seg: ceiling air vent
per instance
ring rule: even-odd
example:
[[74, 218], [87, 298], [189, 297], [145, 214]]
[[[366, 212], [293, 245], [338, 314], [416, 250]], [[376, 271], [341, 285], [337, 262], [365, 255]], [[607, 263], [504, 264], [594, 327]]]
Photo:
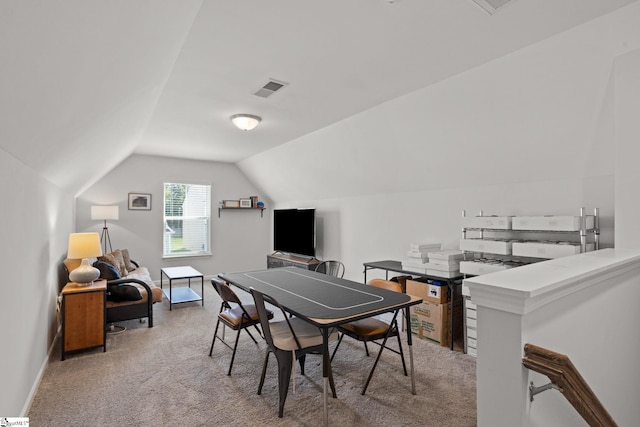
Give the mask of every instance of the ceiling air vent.
[[502, 8], [515, 0], [474, 0], [472, 1], [481, 7], [490, 14], [494, 14]]
[[262, 87], [256, 92], [253, 94], [260, 97], [267, 98], [284, 87], [288, 85], [288, 83], [283, 82], [271, 79]]

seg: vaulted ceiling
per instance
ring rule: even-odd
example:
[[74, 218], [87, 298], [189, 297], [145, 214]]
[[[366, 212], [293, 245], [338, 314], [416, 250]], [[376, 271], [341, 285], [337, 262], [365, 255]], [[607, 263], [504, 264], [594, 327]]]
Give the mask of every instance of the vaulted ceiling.
[[[513, 0], [491, 15], [471, 0], [177, 0], [7, 0], [0, 3], [0, 148], [63, 188], [77, 191], [105, 174], [132, 153], [229, 162], [237, 162], [397, 97], [432, 84], [546, 38], [628, 4], [635, 0]], [[228, 117], [239, 112], [262, 116], [262, 123], [253, 131], [244, 132], [233, 127]], [[266, 99], [253, 94], [272, 78], [288, 85]], [[505, 1], [489, 0], [495, 5]]]

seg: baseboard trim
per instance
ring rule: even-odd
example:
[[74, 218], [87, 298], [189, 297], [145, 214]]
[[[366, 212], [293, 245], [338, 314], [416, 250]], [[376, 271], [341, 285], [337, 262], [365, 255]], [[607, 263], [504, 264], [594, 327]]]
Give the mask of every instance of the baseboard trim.
[[61, 328], [59, 327], [52, 341], [46, 356], [40, 368], [37, 376], [28, 395], [22, 410], [20, 417], [27, 417], [35, 396], [47, 367], [56, 343], [61, 331]]

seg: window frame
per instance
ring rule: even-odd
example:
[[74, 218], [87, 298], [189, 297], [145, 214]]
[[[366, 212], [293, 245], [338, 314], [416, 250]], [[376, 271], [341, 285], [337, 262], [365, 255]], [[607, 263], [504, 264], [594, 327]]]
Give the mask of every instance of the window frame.
[[[212, 228], [211, 219], [212, 207], [211, 203], [212, 189], [212, 185], [209, 183], [193, 182], [163, 181], [163, 232], [162, 259], [168, 259], [211, 256]], [[183, 211], [181, 215], [167, 215], [167, 192], [172, 190], [168, 186], [205, 187], [206, 205], [204, 214], [185, 215]], [[200, 251], [194, 250], [179, 252], [171, 252], [171, 237], [167, 236], [167, 233], [174, 232], [169, 225], [169, 221], [182, 221], [183, 228], [181, 232], [184, 233], [184, 220], [191, 221], [204, 220], [205, 233], [206, 237], [202, 243], [206, 246], [205, 250]], [[184, 203], [187, 197], [188, 190], [179, 208], [184, 209]], [[166, 252], [167, 246], [167, 238], [169, 238], [169, 246], [170, 252]]]

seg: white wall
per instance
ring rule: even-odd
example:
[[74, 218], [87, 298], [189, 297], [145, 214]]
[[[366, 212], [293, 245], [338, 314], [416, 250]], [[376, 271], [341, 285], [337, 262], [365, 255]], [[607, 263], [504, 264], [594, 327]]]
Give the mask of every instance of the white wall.
[[347, 267], [345, 277], [359, 281], [363, 280], [362, 262], [390, 259], [400, 260], [405, 256], [411, 242], [426, 241], [442, 242], [446, 249], [457, 249], [461, 235], [461, 210], [467, 210], [467, 215], [473, 215], [483, 208], [486, 214], [555, 214], [578, 215], [580, 206], [601, 207], [603, 233], [602, 238], [603, 246], [612, 246], [613, 218], [613, 177], [602, 177], [597, 180], [569, 180], [495, 185], [372, 196], [367, 196], [330, 200], [300, 201], [290, 205], [316, 206], [318, 219], [317, 257], [322, 259], [335, 258], [343, 260]]
[[[132, 258], [149, 268], [152, 278], [160, 282], [160, 268], [181, 265], [191, 265], [206, 276], [226, 272], [266, 268], [266, 254], [270, 251], [269, 238], [271, 220], [270, 209], [261, 218], [260, 211], [223, 211], [218, 219], [218, 204], [220, 200], [233, 199], [257, 195], [264, 201], [267, 207], [271, 205], [246, 178], [235, 165], [224, 163], [185, 160], [151, 156], [133, 155], [80, 195], [76, 203], [76, 224], [78, 231], [93, 231], [102, 233], [103, 221], [92, 221], [90, 215], [91, 205], [119, 205], [119, 220], [107, 222], [113, 249], [128, 248]], [[206, 184], [212, 185], [211, 256], [162, 259], [163, 229], [163, 182]], [[151, 211], [127, 209], [128, 192], [151, 193]]]
[[0, 376], [2, 383], [0, 390], [0, 415], [5, 416], [22, 416], [47, 361], [47, 356], [57, 331], [56, 298], [61, 283], [60, 262], [66, 254], [68, 233], [72, 232], [73, 198], [40, 176], [38, 171], [34, 171], [0, 149], [0, 180], [3, 186], [3, 201], [1, 215], [2, 244], [0, 248], [0, 258], [3, 272], [0, 278], [0, 299], [3, 303], [0, 315], [3, 349], [0, 355]]
[[620, 57], [616, 60], [615, 75], [615, 112], [616, 158], [615, 205], [617, 226], [615, 235], [617, 247], [630, 248], [640, 248], [640, 226], [638, 226], [638, 212], [640, 212], [640, 197], [638, 197], [638, 186], [640, 182], [640, 169], [637, 164], [640, 157], [640, 146], [639, 142], [640, 128], [640, 121], [638, 115], [640, 108], [640, 50], [636, 50], [630, 53]]
[[402, 257], [410, 241], [441, 240], [447, 247], [456, 247], [460, 232], [459, 217], [463, 208], [473, 215], [480, 209], [486, 214], [578, 214], [580, 207], [601, 209], [604, 247], [614, 245], [614, 190], [615, 170], [613, 66], [616, 56], [640, 46], [640, 4], [635, 4], [442, 82], [394, 100], [241, 162], [239, 167], [280, 206], [316, 206], [324, 224], [318, 256], [346, 260], [348, 277], [361, 277], [361, 261]]

